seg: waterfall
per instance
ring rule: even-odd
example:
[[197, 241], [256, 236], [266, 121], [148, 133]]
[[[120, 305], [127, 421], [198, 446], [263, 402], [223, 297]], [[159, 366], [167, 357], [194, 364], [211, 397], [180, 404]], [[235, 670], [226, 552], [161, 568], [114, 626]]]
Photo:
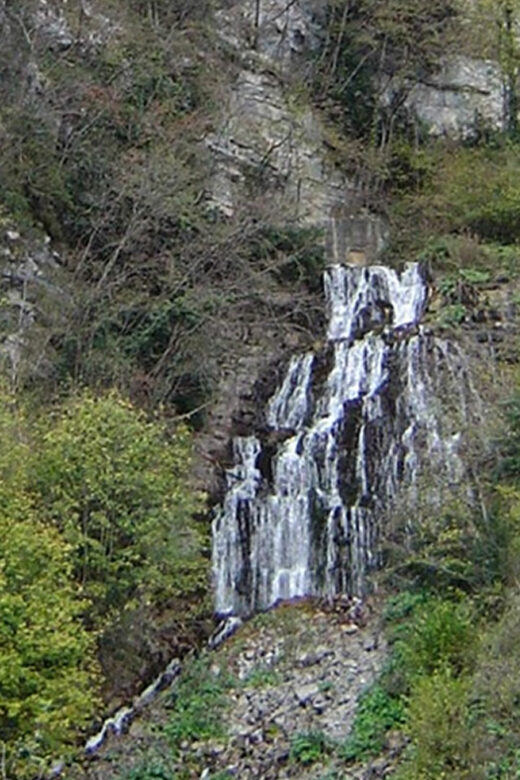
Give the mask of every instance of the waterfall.
[[379, 563], [378, 544], [381, 520], [401, 485], [418, 486], [421, 473], [435, 473], [446, 483], [460, 481], [462, 466], [458, 452], [465, 412], [467, 388], [470, 383], [464, 354], [456, 344], [436, 336], [419, 324], [426, 308], [428, 289], [419, 265], [410, 263], [402, 273], [383, 266], [355, 267], [333, 266], [325, 271], [324, 283], [328, 315], [327, 343], [321, 354], [310, 353], [293, 357], [281, 384], [269, 402], [265, 414], [268, 429], [279, 434], [276, 452], [254, 435], [236, 438], [233, 443], [234, 466], [226, 472], [226, 496], [213, 524], [213, 567], [218, 615], [246, 615], [274, 604], [279, 600], [305, 595], [364, 594], [367, 575]]

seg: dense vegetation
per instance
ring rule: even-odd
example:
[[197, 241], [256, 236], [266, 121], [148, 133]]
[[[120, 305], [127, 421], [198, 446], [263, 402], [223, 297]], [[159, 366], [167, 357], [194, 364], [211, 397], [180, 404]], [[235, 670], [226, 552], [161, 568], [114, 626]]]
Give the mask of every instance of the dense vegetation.
[[88, 724], [98, 703], [96, 693], [98, 671], [94, 656], [94, 637], [83, 628], [81, 617], [88, 604], [78, 591], [72, 576], [72, 561], [69, 547], [59, 533], [39, 518], [29, 476], [30, 449], [23, 437], [23, 421], [14, 415], [15, 401], [3, 395], [0, 408], [0, 502], [1, 508], [0, 567], [0, 739], [2, 743], [6, 770], [21, 777], [33, 775], [39, 771], [50, 754], [75, 738], [78, 729]]
[[71, 750], [81, 729], [89, 724], [100, 701], [101, 674], [96, 656], [96, 639], [102, 640], [104, 633], [116, 631], [118, 619], [137, 613], [141, 605], [166, 604], [182, 596], [185, 605], [205, 591], [203, 541], [192, 518], [199, 507], [198, 496], [189, 489], [190, 444], [187, 432], [181, 428], [168, 436], [163, 424], [145, 419], [144, 415], [114, 393], [97, 399], [85, 392], [34, 420], [23, 414], [18, 400], [3, 394], [0, 409], [1, 440], [0, 449], [2, 535], [0, 545], [0, 732], [6, 771], [18, 777], [33, 777], [49, 758]]
[[[211, 178], [216, 166], [202, 139], [214, 126], [223, 91], [236, 69], [232, 56], [226, 56], [211, 24], [210, 2], [165, 2], [95, 3], [86, 15], [77, 7], [63, 10], [74, 40], [61, 44], [35, 20], [36, 1], [6, 6], [3, 35], [6, 57], [0, 94], [2, 138], [0, 157], [0, 222], [5, 226], [21, 226], [39, 236], [44, 230], [61, 251], [62, 267], [48, 270], [56, 286], [68, 289], [59, 312], [51, 302], [41, 303], [44, 326], [37, 349], [51, 391], [66, 382], [106, 388], [115, 385], [151, 408], [163, 403], [185, 412], [203, 408], [218, 378], [220, 361], [235, 350], [236, 323], [252, 311], [266, 322], [273, 318], [264, 296], [284, 280], [294, 288], [301, 278], [300, 298], [306, 299], [306, 266], [320, 260], [314, 235], [299, 236], [297, 227], [273, 231], [274, 222], [280, 227], [280, 206], [262, 199], [261, 173], [251, 177], [248, 201], [224, 220], [211, 204]], [[15, 380], [20, 385], [35, 379], [34, 361], [17, 366]], [[300, 308], [295, 294], [294, 319]]]
[[[391, 645], [391, 656], [377, 688], [368, 692], [366, 701], [360, 708], [349, 746], [348, 758], [356, 760], [375, 755], [383, 749], [388, 728], [403, 730], [409, 743], [393, 776], [403, 780], [419, 778], [512, 778], [518, 776], [520, 741], [517, 715], [518, 669], [512, 648], [518, 641], [518, 488], [516, 478], [512, 482], [489, 485], [488, 512], [484, 518], [468, 506], [463, 517], [460, 508], [455, 520], [448, 508], [431, 517], [430, 524], [437, 541], [417, 541], [406, 551], [392, 547], [389, 585], [400, 589], [386, 601], [386, 629]], [[464, 538], [468, 520], [471, 526], [470, 536]]]

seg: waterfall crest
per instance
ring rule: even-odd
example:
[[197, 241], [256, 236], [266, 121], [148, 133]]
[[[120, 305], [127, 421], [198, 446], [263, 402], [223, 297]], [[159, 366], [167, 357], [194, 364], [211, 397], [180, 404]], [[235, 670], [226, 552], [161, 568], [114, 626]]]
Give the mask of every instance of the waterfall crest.
[[293, 357], [281, 385], [269, 402], [265, 415], [268, 428], [283, 433], [283, 441], [273, 455], [256, 436], [238, 437], [233, 442], [234, 466], [226, 472], [226, 496], [213, 524], [213, 567], [218, 615], [245, 615], [271, 606], [279, 600], [305, 595], [364, 594], [367, 573], [378, 564], [378, 539], [381, 517], [402, 484], [414, 485], [423, 470], [437, 470], [447, 482], [460, 480], [462, 467], [458, 452], [469, 380], [465, 358], [458, 345], [435, 336], [420, 325], [429, 294], [419, 265], [411, 263], [401, 274], [385, 266], [355, 267], [333, 266], [325, 271], [324, 281], [328, 315], [326, 371], [315, 353]]

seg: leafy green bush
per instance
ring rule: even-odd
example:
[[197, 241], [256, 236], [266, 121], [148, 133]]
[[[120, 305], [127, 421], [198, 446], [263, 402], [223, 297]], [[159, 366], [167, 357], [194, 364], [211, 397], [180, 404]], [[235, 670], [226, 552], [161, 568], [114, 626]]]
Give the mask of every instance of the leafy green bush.
[[462, 324], [465, 320], [468, 313], [466, 307], [461, 303], [449, 305], [443, 308], [439, 317], [439, 323], [443, 326], [454, 326]]
[[487, 255], [490, 267], [495, 268], [513, 277], [517, 277], [520, 271], [520, 247], [517, 243], [506, 245], [494, 242], [487, 242], [483, 248]]
[[520, 392], [516, 388], [504, 404], [504, 429], [497, 438], [496, 443], [498, 447], [498, 460], [496, 472], [496, 478], [509, 481], [514, 484], [520, 482]]
[[145, 761], [139, 766], [133, 768], [124, 776], [124, 780], [176, 780], [176, 777], [168, 766], [166, 762], [161, 759], [152, 758], [148, 761]]
[[77, 580], [95, 603], [95, 615], [99, 617], [108, 611], [121, 609], [132, 598], [152, 599], [190, 592], [204, 585], [205, 563], [201, 556], [201, 541], [192, 517], [200, 506], [199, 497], [189, 488], [190, 466], [190, 438], [186, 429], [178, 428], [173, 436], [168, 436], [164, 425], [146, 419], [145, 415], [114, 393], [97, 398], [87, 392], [70, 399], [43, 433], [43, 441], [34, 466], [34, 482], [41, 514], [61, 531], [74, 551], [74, 567]]
[[[423, 243], [419, 254], [427, 254], [442, 261], [453, 260], [456, 265], [480, 265], [485, 262], [485, 249], [478, 244], [493, 242], [504, 245], [516, 245], [520, 231], [520, 160], [517, 146], [509, 141], [494, 148], [483, 146], [450, 148], [438, 143], [433, 143], [420, 153], [430, 155], [432, 173], [424, 185], [420, 183], [415, 191], [404, 193], [393, 204], [396, 227], [400, 225], [404, 233], [409, 233], [410, 242], [419, 240]], [[461, 255], [456, 246], [457, 241], [467, 242]]]
[[[386, 562], [385, 579], [388, 585], [397, 590], [423, 591], [450, 599], [457, 593], [475, 593], [484, 587], [492, 587], [494, 583], [501, 582], [505, 572], [502, 567], [505, 538], [508, 534], [504, 518], [496, 515], [492, 501], [484, 512], [482, 506], [469, 499], [468, 485], [463, 484], [455, 488], [436, 483], [435, 489], [442, 492], [443, 504], [433, 506], [429, 500], [415, 502], [412, 513], [405, 514], [403, 510], [409, 499], [405, 496], [403, 507], [398, 507], [392, 522], [388, 524], [385, 542]], [[478, 439], [479, 432], [475, 431], [475, 458], [480, 457], [484, 445]], [[459, 408], [455, 407], [446, 411], [456, 420]], [[431, 489], [431, 475], [425, 483], [425, 491]]]
[[79, 599], [72, 581], [69, 550], [55, 530], [44, 527], [29, 510], [24, 520], [0, 514], [0, 740], [6, 746], [9, 775], [21, 778], [36, 776], [54, 756], [70, 751], [78, 731], [87, 725], [97, 703], [94, 655], [95, 639], [87, 634], [80, 619], [86, 605]]
[[469, 759], [470, 725], [470, 711], [468, 701], [469, 683], [467, 678], [454, 676], [449, 667], [443, 667], [415, 682], [407, 703], [406, 718], [406, 730], [412, 741], [411, 749], [402, 769], [398, 774], [399, 780], [429, 780], [445, 778], [456, 780], [475, 778], [471, 771]]
[[340, 750], [340, 755], [348, 761], [358, 761], [379, 754], [384, 747], [386, 734], [391, 729], [402, 725], [404, 718], [404, 707], [401, 701], [387, 692], [380, 683], [367, 690], [359, 701], [352, 730], [347, 740]]
[[5, 765], [2, 769], [9, 777], [24, 778], [40, 777], [52, 759], [73, 753], [76, 734], [88, 724], [98, 703], [98, 669], [94, 660], [95, 638], [87, 633], [81, 621], [87, 602], [82, 599], [72, 578], [71, 550], [57, 531], [45, 525], [38, 516], [28, 489], [28, 471], [33, 453], [27, 443], [26, 422], [19, 413], [14, 399], [4, 395], [0, 399], [0, 743], [5, 750]]
[[471, 755], [474, 764], [490, 768], [486, 777], [517, 778], [520, 766], [520, 714], [518, 706], [520, 699], [520, 659], [518, 653], [520, 638], [520, 599], [516, 586], [508, 595], [506, 608], [497, 623], [486, 626], [486, 632], [481, 633], [472, 685], [472, 697], [475, 709], [472, 726]]
[[414, 591], [406, 589], [396, 594], [389, 596], [384, 604], [383, 617], [386, 623], [397, 623], [412, 615], [414, 611], [423, 605], [428, 601], [429, 596], [427, 592], [423, 590]]
[[186, 740], [203, 740], [223, 736], [222, 714], [227, 706], [226, 692], [233, 683], [233, 679], [224, 673], [216, 674], [211, 670], [209, 658], [202, 656], [191, 663], [184, 672], [172, 695], [171, 704], [172, 713], [164, 731], [169, 740], [175, 755], [179, 750], [182, 742]]
[[466, 601], [458, 602], [449, 601], [438, 598], [430, 598], [427, 602], [416, 609], [411, 618], [394, 629], [392, 654], [394, 671], [397, 670], [403, 676], [405, 684], [411, 684], [416, 679], [434, 674], [439, 669], [450, 668], [456, 673], [470, 666], [472, 658], [471, 651], [474, 633], [471, 605]]
[[320, 731], [298, 732], [291, 737], [290, 758], [292, 761], [306, 765], [312, 764], [318, 761], [324, 756], [327, 751], [328, 745], [326, 737], [324, 733]]
[[245, 687], [260, 688], [274, 686], [281, 681], [280, 675], [275, 669], [268, 667], [261, 667], [261, 666], [251, 670], [242, 682]]

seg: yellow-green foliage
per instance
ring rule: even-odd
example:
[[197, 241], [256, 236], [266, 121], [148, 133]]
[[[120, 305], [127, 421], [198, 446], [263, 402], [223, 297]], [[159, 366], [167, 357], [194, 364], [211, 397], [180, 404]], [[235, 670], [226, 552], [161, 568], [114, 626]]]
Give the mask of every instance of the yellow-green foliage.
[[443, 152], [433, 181], [431, 194], [425, 196], [433, 217], [456, 230], [467, 230], [487, 239], [510, 243], [517, 241], [520, 235], [520, 159], [516, 145], [507, 144], [500, 148], [463, 148], [450, 153]]
[[443, 507], [430, 508], [431, 519], [419, 516], [414, 541], [402, 555], [406, 560], [399, 570], [410, 589], [395, 598], [388, 611], [392, 656], [382, 684], [395, 696], [399, 696], [405, 705], [405, 730], [411, 742], [396, 776], [400, 780], [493, 780], [509, 780], [520, 776], [520, 719], [518, 714], [520, 667], [518, 648], [520, 641], [520, 599], [518, 589], [520, 542], [520, 512], [517, 398], [513, 395], [508, 406], [507, 427], [497, 439], [498, 467], [494, 470], [495, 483], [487, 486], [488, 510], [483, 513], [460, 501], [447, 501]]
[[69, 400], [44, 432], [42, 446], [34, 467], [35, 486], [42, 515], [61, 531], [73, 549], [75, 576], [94, 601], [97, 614], [122, 607], [135, 597], [147, 600], [160, 596], [164, 598], [200, 586], [205, 569], [201, 556], [201, 540], [193, 522], [193, 514], [201, 507], [200, 498], [189, 486], [191, 462], [190, 439], [187, 429], [179, 426], [170, 436], [162, 423], [147, 420], [145, 415], [115, 393], [97, 398], [87, 392]]
[[468, 718], [468, 707], [467, 702], [469, 683], [465, 677], [455, 677], [449, 667], [443, 667], [432, 674], [418, 680], [413, 688], [407, 704], [407, 731], [412, 741], [410, 756], [398, 776], [400, 780], [462, 780], [462, 778], [474, 778], [468, 761], [468, 747], [471, 739]]
[[[401, 178], [408, 176], [406, 188], [392, 206], [395, 229], [399, 231], [398, 242], [400, 251], [406, 248], [422, 250], [424, 245], [445, 234], [459, 234], [473, 237], [473, 246], [468, 257], [450, 257], [468, 265], [480, 264], [484, 257], [477, 242], [496, 242], [507, 245], [517, 243], [520, 239], [520, 156], [516, 143], [504, 141], [493, 146], [449, 147], [444, 144], [434, 143], [415, 152], [409, 151], [403, 164], [402, 143], [399, 149], [398, 159], [390, 163], [390, 167], [401, 169], [405, 162], [407, 167]], [[415, 168], [413, 164], [416, 155], [420, 163], [421, 175], [415, 179]], [[442, 254], [438, 259], [443, 262]]]
[[413, 618], [397, 629], [393, 652], [406, 678], [412, 686], [416, 680], [435, 674], [441, 669], [449, 668], [458, 673], [468, 666], [471, 660], [471, 641], [474, 630], [471, 621], [471, 611], [466, 600], [459, 603], [437, 598], [431, 598], [415, 610]]
[[86, 632], [79, 619], [85, 605], [77, 597], [77, 588], [73, 585], [69, 550], [57, 532], [44, 526], [30, 512], [24, 520], [10, 518], [2, 513], [0, 520], [0, 740], [6, 745], [8, 766], [16, 777], [33, 777], [49, 757], [62, 755], [66, 745], [71, 746], [81, 729], [92, 717], [96, 700], [92, 685], [95, 680], [95, 666], [93, 662], [94, 638]]
[[489, 772], [487, 776], [510, 778], [519, 776], [520, 768], [520, 714], [518, 710], [518, 703], [520, 699], [520, 659], [518, 651], [520, 640], [520, 598], [517, 588], [508, 596], [508, 604], [498, 624], [489, 626], [481, 640], [477, 664], [473, 682], [473, 700], [478, 703], [478, 720], [474, 717], [471, 745], [471, 753], [474, 766], [484, 766], [495, 770], [496, 774]]
[[470, 639], [472, 647], [465, 650], [474, 657], [472, 668], [467, 667], [462, 673], [449, 663], [440, 666], [433, 672], [416, 677], [406, 698], [406, 730], [411, 743], [397, 778], [401, 780], [440, 780], [446, 778], [481, 780], [518, 778], [520, 770], [520, 718], [518, 713], [520, 666], [518, 647], [520, 640], [520, 600], [518, 591], [508, 594], [508, 605], [499, 621], [493, 625], [491, 613], [488, 624], [474, 625]]
[[38, 776], [48, 760], [70, 750], [78, 731], [91, 719], [96, 702], [96, 666], [93, 660], [95, 639], [85, 631], [80, 619], [86, 605], [79, 597], [72, 576], [72, 564], [69, 548], [57, 531], [44, 525], [36, 515], [31, 497], [27, 489], [27, 472], [30, 450], [23, 442], [23, 427], [13, 399], [3, 396], [0, 400], [0, 741], [5, 747], [7, 776], [21, 778]]

